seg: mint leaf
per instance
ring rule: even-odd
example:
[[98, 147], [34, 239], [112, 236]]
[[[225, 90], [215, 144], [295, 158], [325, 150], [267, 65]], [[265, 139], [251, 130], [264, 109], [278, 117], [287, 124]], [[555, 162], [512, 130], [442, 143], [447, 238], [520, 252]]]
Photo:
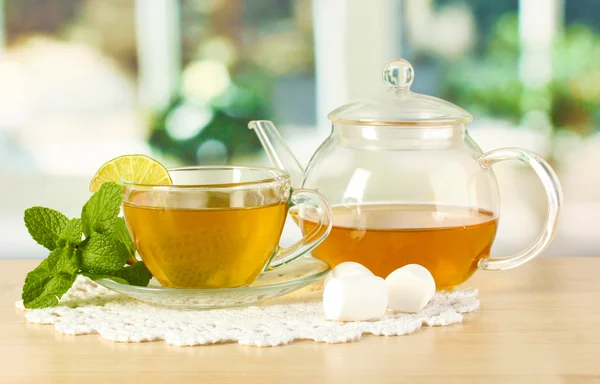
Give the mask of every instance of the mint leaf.
[[22, 298], [26, 308], [31, 308], [27, 305], [40, 296], [49, 280], [53, 277], [48, 263], [48, 259], [44, 259], [35, 269], [27, 274], [22, 292]]
[[82, 242], [83, 226], [82, 221], [77, 218], [69, 220], [63, 228], [60, 233], [60, 237], [66, 241], [66, 243], [73, 245], [77, 245]]
[[106, 182], [101, 186], [100, 190], [93, 194], [86, 204], [83, 206], [81, 217], [83, 225], [83, 231], [87, 238], [94, 232], [101, 233], [107, 232], [113, 225], [119, 213], [122, 200], [122, 187], [113, 182]]
[[127, 266], [116, 272], [111, 275], [97, 274], [83, 272], [82, 274], [93, 280], [106, 279], [110, 279], [118, 283], [123, 284], [139, 286], [147, 286], [152, 276], [151, 272], [147, 268], [141, 261], [129, 266]]
[[80, 245], [79, 250], [82, 271], [99, 275], [111, 275], [122, 269], [129, 256], [126, 246], [119, 241], [106, 234], [94, 233]]
[[122, 278], [114, 276], [105, 275], [101, 275], [83, 272], [82, 274], [87, 277], [95, 281], [102, 279], [110, 279], [118, 283], [128, 285], [128, 282]]
[[35, 284], [31, 283], [29, 286], [26, 280], [22, 296], [25, 308], [42, 308], [54, 306], [58, 304], [61, 297], [70, 289], [77, 276], [64, 273], [59, 273], [54, 275], [45, 276], [41, 279], [35, 278]]
[[120, 217], [116, 219], [116, 221], [111, 229], [111, 233], [114, 238], [122, 243], [126, 246], [129, 255], [129, 259], [135, 259], [135, 247], [133, 242], [131, 238], [125, 222], [124, 218]]
[[62, 296], [72, 285], [76, 277], [76, 273], [79, 269], [76, 253], [75, 249], [71, 247], [55, 248], [46, 259], [45, 259], [32, 271], [26, 277], [22, 292], [22, 298], [26, 308], [43, 308], [57, 305]]
[[132, 265], [126, 267], [117, 274], [125, 280], [126, 280], [128, 284], [138, 286], [147, 286], [152, 276], [151, 272], [148, 270], [143, 261], [140, 261]]
[[52, 251], [46, 260], [47, 260], [48, 265], [50, 272], [54, 273], [58, 273], [60, 272], [70, 274], [76, 274], [79, 270], [79, 263], [76, 252], [75, 247], [67, 246], [63, 248], [58, 248]]
[[33, 207], [26, 210], [24, 214], [24, 221], [29, 233], [35, 241], [49, 250], [53, 250], [59, 245], [60, 233], [67, 224], [68, 218], [56, 210], [42, 207]]

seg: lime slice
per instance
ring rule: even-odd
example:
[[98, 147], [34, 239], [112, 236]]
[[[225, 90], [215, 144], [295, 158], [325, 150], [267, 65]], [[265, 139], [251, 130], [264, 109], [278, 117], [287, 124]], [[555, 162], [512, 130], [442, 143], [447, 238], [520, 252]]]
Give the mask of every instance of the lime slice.
[[159, 162], [145, 155], [135, 154], [137, 155], [124, 155], [111, 160], [101, 166], [94, 176], [90, 184], [90, 191], [94, 192], [98, 191], [103, 183], [111, 181], [121, 184], [121, 179], [133, 182], [145, 184], [166, 185], [173, 183], [166, 168]]

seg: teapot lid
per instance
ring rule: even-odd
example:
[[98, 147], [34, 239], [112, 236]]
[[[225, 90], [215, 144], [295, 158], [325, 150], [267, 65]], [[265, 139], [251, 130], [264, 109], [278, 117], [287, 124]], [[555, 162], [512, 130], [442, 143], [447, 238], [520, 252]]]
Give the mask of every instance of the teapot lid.
[[455, 125], [469, 123], [473, 116], [461, 108], [449, 102], [435, 97], [412, 92], [410, 88], [414, 78], [414, 70], [411, 64], [403, 59], [394, 59], [383, 69], [383, 79], [389, 88], [385, 94], [378, 97], [363, 99], [341, 106], [329, 113], [328, 118], [334, 123], [356, 125], [379, 125], [418, 126]]

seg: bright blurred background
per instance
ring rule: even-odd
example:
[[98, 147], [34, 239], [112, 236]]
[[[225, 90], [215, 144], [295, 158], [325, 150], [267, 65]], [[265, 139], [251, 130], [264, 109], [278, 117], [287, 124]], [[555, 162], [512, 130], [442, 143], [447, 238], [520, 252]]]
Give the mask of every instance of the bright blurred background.
[[[564, 189], [565, 203], [560, 232], [545, 255], [600, 255], [600, 233], [600, 134], [600, 1], [582, 0], [155, 0], [0, 0], [0, 258], [42, 258], [46, 253], [30, 239], [21, 219], [24, 208], [42, 204], [76, 217], [88, 196], [88, 182], [98, 167], [107, 160], [124, 153], [146, 153], [168, 164], [268, 164], [254, 133], [245, 128], [249, 119], [272, 119], [304, 164], [330, 130], [326, 114], [338, 105], [381, 90], [381, 69], [393, 57], [404, 57], [413, 63], [416, 74], [413, 90], [445, 98], [469, 110], [475, 117], [469, 132], [484, 150], [516, 145], [538, 152], [556, 168]], [[517, 164], [496, 166], [502, 201], [500, 232], [493, 253], [499, 257], [524, 247], [535, 238], [542, 225], [546, 208], [540, 184], [529, 170]], [[288, 228], [285, 242], [297, 235]]]

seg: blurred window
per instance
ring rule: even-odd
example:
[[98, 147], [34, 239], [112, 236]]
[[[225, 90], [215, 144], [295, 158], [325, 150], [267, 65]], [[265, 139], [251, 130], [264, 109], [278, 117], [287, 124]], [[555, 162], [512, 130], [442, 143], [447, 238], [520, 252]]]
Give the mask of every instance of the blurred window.
[[[375, 1], [297, 0], [0, 0], [0, 180], [16, 188], [3, 188], [0, 203], [0, 242], [7, 245], [1, 256], [38, 255], [21, 223], [22, 210], [32, 205], [47, 205], [75, 216], [88, 195], [86, 188], [89, 178], [104, 161], [125, 153], [148, 153], [169, 165], [265, 162], [257, 137], [245, 127], [250, 119], [273, 119], [304, 164], [331, 128], [325, 114], [350, 99], [367, 95], [381, 86], [379, 69], [394, 55], [409, 59], [417, 71], [413, 90], [445, 98], [469, 110], [476, 117], [468, 130], [484, 150], [505, 146], [520, 146], [539, 152], [558, 170], [565, 192], [564, 223], [550, 253], [591, 254], [600, 244], [593, 218], [600, 214], [600, 175], [594, 167], [600, 162], [600, 2], [583, 0], [379, 0]], [[515, 170], [498, 169], [504, 208], [496, 251], [503, 254], [524, 246], [537, 232], [545, 211], [538, 182], [518, 166]]]

